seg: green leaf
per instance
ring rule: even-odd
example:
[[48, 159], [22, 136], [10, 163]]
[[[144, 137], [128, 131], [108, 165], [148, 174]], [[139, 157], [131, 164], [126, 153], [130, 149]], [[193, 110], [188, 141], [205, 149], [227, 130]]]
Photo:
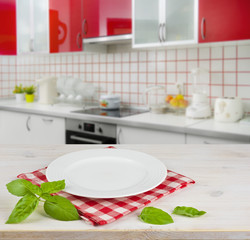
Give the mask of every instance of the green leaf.
[[44, 193], [41, 195], [41, 199], [42, 198], [45, 200], [47, 200], [51, 202], [57, 202], [53, 197], [53, 196], [48, 193]]
[[59, 180], [61, 181], [46, 182], [41, 184], [41, 188], [43, 193], [56, 193], [64, 189], [65, 187], [65, 180]]
[[47, 200], [44, 204], [44, 209], [47, 214], [53, 218], [58, 220], [65, 221], [79, 220], [80, 218], [76, 209], [72, 203], [67, 199], [63, 197], [54, 195], [56, 196], [51, 196], [53, 199], [49, 201]]
[[204, 215], [207, 212], [203, 211], [200, 211], [192, 207], [178, 206], [174, 209], [173, 214], [186, 216], [191, 217], [196, 217]]
[[37, 187], [39, 186], [33, 184], [27, 180], [23, 179], [18, 179], [6, 184], [6, 185], [9, 192], [14, 195], [19, 196], [23, 196], [27, 194], [27, 193], [31, 193], [36, 194], [40, 196], [42, 192], [41, 191], [40, 187]]
[[142, 211], [139, 217], [142, 221], [151, 224], [162, 225], [169, 224], [174, 222], [171, 216], [167, 213], [160, 209], [152, 207], [145, 207]]
[[37, 207], [39, 202], [38, 198], [34, 195], [30, 193], [29, 193], [24, 196], [24, 197], [20, 199], [13, 210], [6, 223], [8, 224], [13, 223], [18, 223], [22, 221], [28, 217], [36, 208]]

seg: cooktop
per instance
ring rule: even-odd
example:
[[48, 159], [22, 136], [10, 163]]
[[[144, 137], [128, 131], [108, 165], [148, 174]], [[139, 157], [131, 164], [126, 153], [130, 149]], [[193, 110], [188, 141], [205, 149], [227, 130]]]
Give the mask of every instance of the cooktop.
[[115, 110], [108, 110], [102, 109], [97, 107], [97, 108], [84, 109], [75, 111], [72, 111], [72, 113], [88, 114], [92, 115], [96, 115], [103, 116], [120, 118], [123, 117], [134, 115], [146, 112], [148, 112], [148, 110], [147, 109], [139, 108], [131, 108], [123, 107], [119, 109]]

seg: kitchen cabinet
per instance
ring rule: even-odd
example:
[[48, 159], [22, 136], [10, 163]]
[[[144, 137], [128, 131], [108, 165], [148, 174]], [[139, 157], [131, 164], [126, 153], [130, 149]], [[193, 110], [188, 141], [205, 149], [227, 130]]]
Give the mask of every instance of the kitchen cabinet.
[[133, 0], [132, 4], [133, 10], [133, 47], [146, 47], [163, 46], [183, 44], [197, 43], [197, 30], [198, 8], [198, 1], [196, 0]]
[[39, 1], [31, 0], [16, 0], [16, 8], [17, 14], [16, 18], [17, 32], [17, 53], [20, 54], [33, 53], [38, 53], [42, 52], [47, 53], [49, 52], [49, 21], [48, 4], [49, 4], [48, 0]]
[[63, 52], [68, 52], [81, 51], [82, 49], [82, 0], [49, 0], [49, 16], [50, 22], [49, 20], [50, 48], [50, 53]]
[[191, 134], [187, 134], [186, 137], [186, 143], [189, 144], [243, 144], [250, 143], [250, 139], [248, 138], [249, 139], [244, 138], [240, 139], [232, 139], [220, 138], [204, 136], [193, 135]]
[[139, 128], [124, 126], [117, 126], [117, 143], [120, 144], [185, 144], [185, 137], [184, 133], [179, 133], [164, 131], [148, 129], [143, 128]]
[[199, 0], [199, 43], [207, 42], [226, 41], [235, 40], [250, 39], [250, 20], [249, 16], [250, 8], [250, 1], [248, 0], [211, 0]]
[[82, 51], [82, 31], [81, 27], [82, 15], [82, 0], [76, 0], [72, 1], [68, 0], [45, 0], [41, 1], [29, 0], [16, 0], [17, 18], [16, 24], [17, 24], [17, 54], [38, 53], [50, 53], [65, 52]]
[[61, 118], [51, 117], [40, 115], [30, 114], [5, 111], [0, 111], [0, 143], [3, 144], [65, 144], [65, 119]]
[[16, 5], [15, 0], [0, 0], [0, 55], [16, 55], [17, 50], [16, 43]]
[[82, 24], [83, 34], [83, 38], [91, 38], [109, 36], [128, 34], [131, 34], [132, 28], [132, 21], [131, 19], [132, 15], [131, 10], [132, 12], [131, 0], [83, 0], [83, 19]]

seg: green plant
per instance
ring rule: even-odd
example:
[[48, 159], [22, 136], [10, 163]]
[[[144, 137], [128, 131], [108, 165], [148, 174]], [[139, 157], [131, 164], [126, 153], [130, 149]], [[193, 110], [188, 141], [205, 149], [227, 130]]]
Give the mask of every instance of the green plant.
[[33, 85], [29, 86], [24, 88], [24, 92], [27, 94], [34, 94], [36, 90], [36, 87]]
[[18, 87], [18, 85], [15, 85], [15, 87], [13, 91], [14, 94], [17, 94], [24, 93], [24, 89], [21, 83]]
[[42, 183], [40, 187], [24, 179], [18, 179], [11, 182], [6, 185], [9, 192], [14, 195], [22, 198], [18, 202], [13, 210], [6, 223], [8, 224], [15, 223], [19, 223], [26, 219], [37, 207], [40, 202], [44, 202], [44, 209], [47, 214], [51, 217], [58, 220], [65, 221], [78, 220], [80, 218], [76, 209], [74, 205], [67, 199], [63, 197], [55, 195], [50, 195], [62, 191], [65, 187], [65, 180], [49, 182]]

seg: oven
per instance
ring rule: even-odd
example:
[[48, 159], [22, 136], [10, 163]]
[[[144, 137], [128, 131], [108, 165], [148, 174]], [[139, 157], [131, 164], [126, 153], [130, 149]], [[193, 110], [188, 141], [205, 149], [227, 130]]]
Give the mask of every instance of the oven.
[[90, 121], [71, 119], [66, 119], [66, 144], [116, 144], [116, 125], [111, 124], [101, 123]]

